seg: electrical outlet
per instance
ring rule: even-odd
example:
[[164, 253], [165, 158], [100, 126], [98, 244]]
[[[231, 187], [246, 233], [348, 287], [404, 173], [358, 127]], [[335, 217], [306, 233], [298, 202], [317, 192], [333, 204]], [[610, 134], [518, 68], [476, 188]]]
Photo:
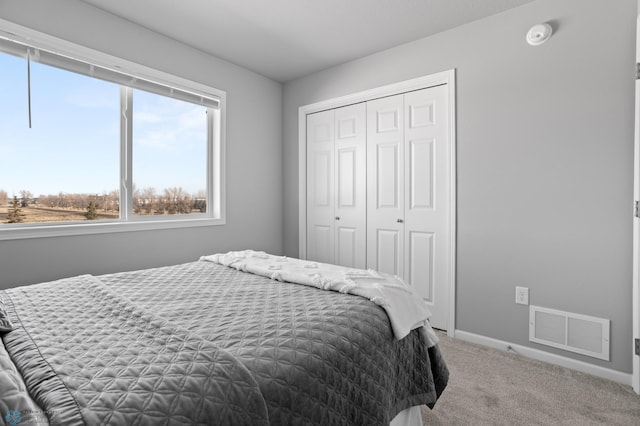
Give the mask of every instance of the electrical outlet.
[[529, 289], [526, 287], [516, 287], [516, 296], [515, 301], [517, 304], [528, 305], [529, 303]]

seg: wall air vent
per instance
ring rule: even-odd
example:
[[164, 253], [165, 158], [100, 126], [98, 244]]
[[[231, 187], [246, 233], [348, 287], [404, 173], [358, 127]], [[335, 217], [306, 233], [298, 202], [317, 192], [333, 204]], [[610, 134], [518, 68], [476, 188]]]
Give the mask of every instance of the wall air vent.
[[534, 342], [605, 360], [610, 360], [610, 320], [562, 311], [530, 305], [529, 328], [529, 340]]

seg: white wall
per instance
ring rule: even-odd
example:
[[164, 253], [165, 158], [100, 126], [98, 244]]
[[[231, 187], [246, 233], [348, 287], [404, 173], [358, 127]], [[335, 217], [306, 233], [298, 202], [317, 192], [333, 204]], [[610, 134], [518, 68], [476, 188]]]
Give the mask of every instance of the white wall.
[[[636, 0], [539, 0], [506, 12], [284, 84], [284, 254], [298, 255], [298, 146], [297, 111], [299, 106], [453, 68], [457, 70], [457, 209], [457, 329], [570, 357], [622, 372], [631, 373], [631, 322], [633, 127]], [[514, 303], [516, 285], [529, 287], [532, 304], [611, 319], [611, 363], [528, 342], [528, 308]], [[532, 47], [525, 43], [525, 33], [533, 24], [550, 21], [556, 33], [544, 46]]]
[[143, 268], [195, 260], [201, 255], [234, 249], [251, 248], [264, 250], [278, 254], [282, 252], [282, 101], [282, 86], [264, 77], [176, 42], [75, 0], [0, 0], [0, 18], [96, 50], [226, 91], [227, 95], [227, 224], [223, 226], [174, 230], [94, 235], [90, 236], [0, 241], [0, 288], [10, 287], [84, 273], [103, 273]]

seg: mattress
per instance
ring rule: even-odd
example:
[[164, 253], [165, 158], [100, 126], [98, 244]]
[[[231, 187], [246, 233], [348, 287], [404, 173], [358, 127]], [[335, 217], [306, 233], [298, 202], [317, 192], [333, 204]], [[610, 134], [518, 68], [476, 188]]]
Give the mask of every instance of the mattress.
[[4, 350], [17, 371], [12, 380], [0, 375], [0, 390], [11, 381], [16, 403], [1, 414], [7, 422], [17, 413], [23, 419], [47, 418], [51, 424], [76, 424], [157, 425], [161, 424], [272, 425], [387, 425], [398, 412], [415, 405], [433, 406], [448, 382], [448, 370], [437, 345], [431, 344], [423, 328], [417, 328], [400, 340], [395, 338], [385, 309], [363, 297], [283, 282], [201, 260], [178, 265], [98, 276], [87, 275], [0, 291], [6, 316], [14, 330], [2, 334]]

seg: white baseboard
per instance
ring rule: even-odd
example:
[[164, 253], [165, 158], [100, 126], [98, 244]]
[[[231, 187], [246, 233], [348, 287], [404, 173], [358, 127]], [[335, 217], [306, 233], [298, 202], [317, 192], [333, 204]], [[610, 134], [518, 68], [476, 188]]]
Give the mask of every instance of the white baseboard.
[[598, 377], [614, 381], [628, 386], [632, 386], [632, 375], [614, 370], [598, 366], [581, 361], [550, 353], [536, 349], [468, 332], [460, 330], [454, 330], [454, 338], [460, 340], [485, 346], [505, 351], [513, 351], [526, 357], [556, 365], [572, 369]]

